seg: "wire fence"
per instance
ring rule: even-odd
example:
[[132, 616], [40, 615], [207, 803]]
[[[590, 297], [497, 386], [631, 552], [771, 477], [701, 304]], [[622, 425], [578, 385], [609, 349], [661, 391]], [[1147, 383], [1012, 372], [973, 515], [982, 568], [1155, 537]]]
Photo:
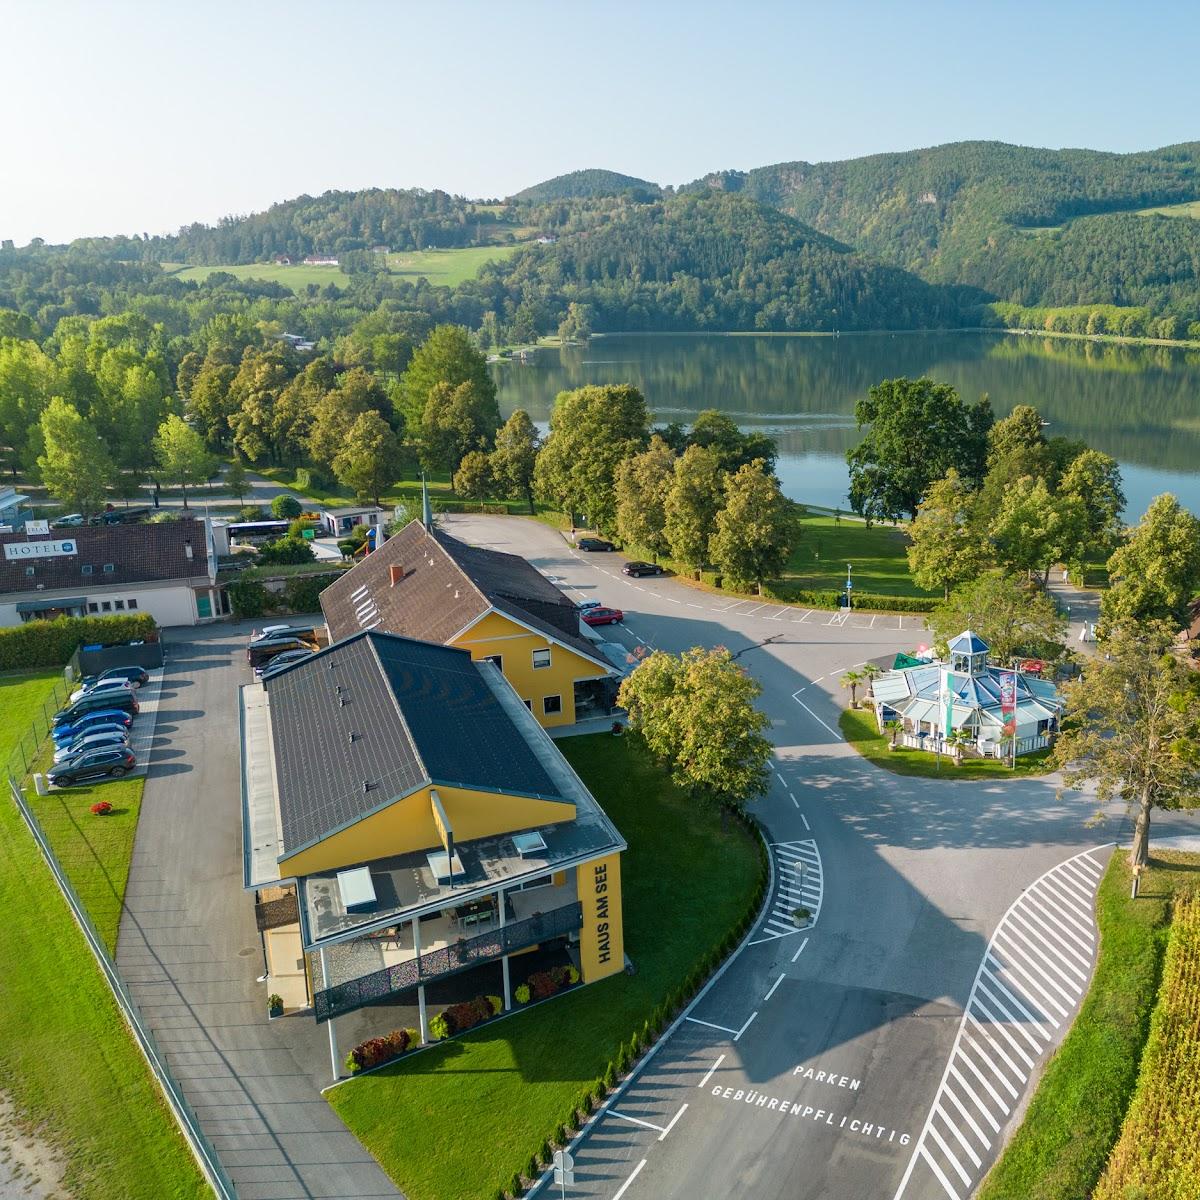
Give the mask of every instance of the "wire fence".
[[27, 802], [21, 781], [28, 778], [49, 735], [53, 716], [69, 692], [70, 684], [64, 679], [56, 683], [40, 714], [22, 737], [9, 760], [7, 774], [11, 797], [39, 848], [93, 955], [187, 1142], [215, 1194], [222, 1200], [236, 1200], [235, 1188], [167, 1063], [119, 972], [115, 962], [57, 856], [39, 821]]

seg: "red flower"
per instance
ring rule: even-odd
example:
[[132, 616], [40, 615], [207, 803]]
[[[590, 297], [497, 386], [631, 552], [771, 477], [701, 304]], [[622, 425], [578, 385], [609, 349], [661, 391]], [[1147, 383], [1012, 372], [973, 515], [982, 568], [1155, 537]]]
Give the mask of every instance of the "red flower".
[[92, 814], [100, 816], [112, 813], [113, 807], [111, 803], [107, 801], [99, 801], [91, 806], [90, 810]]

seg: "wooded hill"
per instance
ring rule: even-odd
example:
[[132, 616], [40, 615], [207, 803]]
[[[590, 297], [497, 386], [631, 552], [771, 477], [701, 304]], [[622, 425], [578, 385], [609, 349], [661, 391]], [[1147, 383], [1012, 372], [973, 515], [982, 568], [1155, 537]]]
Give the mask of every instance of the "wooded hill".
[[513, 195], [510, 200], [516, 203], [539, 204], [560, 200], [631, 194], [648, 198], [659, 195], [662, 191], [659, 185], [639, 178], [601, 169], [585, 169], [562, 175], [527, 188]]

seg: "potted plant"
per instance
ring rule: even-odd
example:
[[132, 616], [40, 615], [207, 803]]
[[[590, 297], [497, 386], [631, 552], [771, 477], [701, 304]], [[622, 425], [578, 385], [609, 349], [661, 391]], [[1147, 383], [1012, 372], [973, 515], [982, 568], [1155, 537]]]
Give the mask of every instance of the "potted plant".
[[807, 924], [811, 917], [811, 912], [806, 906], [800, 906], [792, 909], [792, 916], [794, 923], [797, 927], [802, 928]]
[[113, 811], [113, 805], [108, 801], [100, 801], [90, 806], [90, 812], [95, 815], [100, 816], [110, 815]]
[[613, 736], [621, 736], [624, 731], [624, 725], [619, 721], [613, 721], [611, 731]]
[[899, 719], [893, 718], [883, 722], [883, 728], [887, 732], [889, 737], [888, 746], [889, 751], [896, 750], [899, 736], [903, 728], [902, 722]]
[[269, 1018], [272, 1019], [283, 1016], [284, 1011], [284, 1003], [282, 997], [275, 993], [271, 993], [268, 997], [267, 1001]]

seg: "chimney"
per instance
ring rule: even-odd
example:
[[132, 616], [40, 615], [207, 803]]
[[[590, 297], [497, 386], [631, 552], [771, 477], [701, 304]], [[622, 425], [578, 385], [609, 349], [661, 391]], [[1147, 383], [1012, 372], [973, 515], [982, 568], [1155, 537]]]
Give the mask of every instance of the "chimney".
[[398, 564], [391, 564], [389, 567], [389, 573], [390, 585], [394, 586], [399, 582], [403, 580], [405, 573], [403, 566]]

